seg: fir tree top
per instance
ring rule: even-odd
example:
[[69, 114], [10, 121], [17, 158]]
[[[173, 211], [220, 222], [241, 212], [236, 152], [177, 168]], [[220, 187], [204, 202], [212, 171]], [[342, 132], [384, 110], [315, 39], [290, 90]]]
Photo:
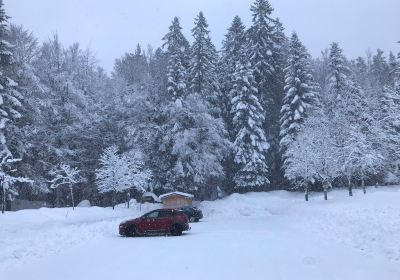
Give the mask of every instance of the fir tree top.
[[268, 0], [254, 0], [256, 1], [252, 4], [250, 9], [253, 14], [253, 24], [260, 26], [266, 26], [274, 9], [273, 9]]
[[248, 56], [255, 70], [257, 83], [267, 79], [268, 75], [271, 75], [274, 71], [274, 65], [275, 65], [273, 56], [275, 44], [274, 41], [274, 34], [276, 33], [275, 20], [270, 17], [273, 9], [267, 0], [256, 0], [251, 7], [251, 10], [253, 14], [253, 23], [248, 33], [249, 37]]
[[192, 91], [201, 95], [208, 95], [211, 99], [215, 91], [214, 87], [216, 83], [216, 79], [215, 75], [216, 69], [216, 64], [218, 59], [217, 52], [213, 44], [209, 35], [208, 24], [202, 12], [201, 11], [195, 20], [195, 25], [192, 31], [194, 42], [192, 46], [191, 51], [190, 82], [190, 87]]
[[[231, 60], [240, 56], [242, 52], [243, 47], [246, 40], [245, 27], [240, 17], [239, 16], [235, 16], [230, 27], [229, 26], [228, 32], [225, 37], [222, 48], [223, 56], [224, 60]], [[228, 61], [228, 63], [232, 63], [232, 61]]]
[[330, 89], [331, 93], [335, 94], [337, 99], [339, 100], [341, 99], [346, 87], [346, 82], [350, 71], [346, 64], [346, 60], [343, 54], [342, 50], [337, 42], [332, 42], [329, 55], [329, 67], [328, 82]]
[[179, 21], [178, 17], [175, 17], [172, 22], [171, 26], [169, 27], [169, 31], [163, 38], [164, 42], [163, 47], [167, 46], [166, 47], [169, 53], [174, 53], [179, 52], [183, 53], [188, 51], [189, 49], [189, 44], [182, 32], [182, 28]]
[[6, 38], [7, 38], [8, 34], [8, 22], [9, 16], [6, 15], [3, 2], [4, 1], [0, 0], [0, 65], [3, 66], [11, 64], [13, 60], [12, 58], [12, 54], [10, 50], [11, 47], [9, 43]]

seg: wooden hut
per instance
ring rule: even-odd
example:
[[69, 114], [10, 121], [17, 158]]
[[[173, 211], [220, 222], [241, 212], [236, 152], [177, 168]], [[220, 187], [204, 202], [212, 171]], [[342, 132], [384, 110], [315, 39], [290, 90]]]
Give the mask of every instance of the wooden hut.
[[146, 203], [144, 202], [151, 203], [159, 203], [160, 201], [159, 199], [154, 193], [150, 192], [146, 192], [142, 194], [140, 199], [140, 203]]
[[162, 203], [165, 208], [177, 208], [185, 206], [189, 206], [193, 204], [192, 203], [194, 196], [191, 194], [189, 194], [181, 192], [170, 192], [172, 193], [167, 193], [162, 195], [159, 197]]

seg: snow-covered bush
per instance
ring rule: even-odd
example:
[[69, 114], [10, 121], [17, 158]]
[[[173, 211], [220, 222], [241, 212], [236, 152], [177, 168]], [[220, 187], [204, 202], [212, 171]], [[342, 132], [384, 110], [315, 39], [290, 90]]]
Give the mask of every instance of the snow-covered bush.
[[96, 171], [96, 177], [97, 187], [100, 193], [112, 193], [112, 203], [114, 208], [116, 201], [116, 194], [124, 192], [132, 188], [135, 188], [140, 191], [144, 192], [151, 175], [150, 171], [144, 168], [143, 160], [141, 154], [137, 151], [131, 151], [125, 154], [119, 155], [117, 146], [112, 146], [105, 149], [100, 159], [100, 166]]
[[48, 182], [52, 183], [51, 184], [49, 188], [56, 189], [62, 186], [66, 186], [69, 188], [70, 192], [71, 199], [73, 210], [75, 207], [74, 194], [73, 189], [75, 185], [76, 184], [82, 181], [82, 177], [80, 175], [80, 170], [76, 167], [74, 168], [66, 164], [61, 164], [57, 167], [52, 169], [48, 174], [54, 178]]

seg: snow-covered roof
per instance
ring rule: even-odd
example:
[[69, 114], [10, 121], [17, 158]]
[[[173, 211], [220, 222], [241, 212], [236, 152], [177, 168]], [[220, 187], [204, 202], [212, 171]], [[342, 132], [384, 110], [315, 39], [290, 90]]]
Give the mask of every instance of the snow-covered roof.
[[160, 200], [169, 196], [176, 195], [182, 196], [190, 198], [193, 198], [194, 196], [194, 195], [186, 193], [175, 191], [176, 192], [172, 192], [164, 194], [159, 196]]
[[146, 192], [142, 194], [142, 197], [151, 197], [155, 200], [153, 201], [159, 201], [159, 199], [154, 193], [150, 192]]

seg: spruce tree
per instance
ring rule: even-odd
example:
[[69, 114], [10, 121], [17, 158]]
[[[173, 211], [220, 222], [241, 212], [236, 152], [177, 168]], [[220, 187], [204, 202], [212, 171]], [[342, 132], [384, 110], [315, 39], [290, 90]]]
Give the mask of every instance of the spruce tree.
[[209, 106], [213, 114], [219, 114], [219, 90], [216, 67], [217, 67], [218, 57], [216, 49], [211, 40], [209, 35], [208, 24], [202, 12], [201, 11], [195, 20], [195, 26], [192, 30], [192, 34], [194, 39], [194, 42], [191, 48], [191, 57], [189, 73], [189, 80], [190, 90], [192, 93], [196, 93], [203, 97], [209, 104]]
[[372, 61], [371, 70], [374, 83], [379, 90], [382, 90], [384, 86], [388, 85], [389, 67], [385, 56], [384, 55], [384, 51], [378, 49], [376, 54], [372, 57]]
[[0, 0], [0, 178], [2, 185], [0, 197], [2, 198], [2, 212], [4, 212], [6, 199], [13, 194], [17, 194], [16, 190], [13, 189], [13, 185], [18, 182], [27, 182], [30, 180], [16, 176], [15, 163], [20, 161], [21, 159], [15, 157], [15, 144], [21, 141], [15, 137], [19, 134], [14, 132], [18, 130], [17, 121], [21, 118], [22, 104], [22, 96], [18, 91], [18, 84], [10, 77], [11, 71], [11, 67], [14, 62], [12, 51], [12, 47], [8, 40], [8, 27], [7, 22], [8, 18], [3, 7], [3, 1]]
[[246, 42], [246, 33], [245, 28], [239, 16], [235, 16], [223, 42], [221, 59], [220, 62], [220, 71], [219, 75], [220, 81], [220, 86], [222, 98], [222, 115], [225, 121], [228, 131], [231, 137], [233, 134], [232, 120], [231, 111], [231, 98], [232, 100], [231, 92], [234, 80], [234, 74], [236, 70], [236, 64], [240, 61]]
[[288, 65], [285, 70], [285, 95], [281, 112], [281, 120], [280, 133], [281, 139], [280, 144], [280, 148], [284, 155], [282, 160], [286, 161], [287, 155], [285, 155], [286, 149], [291, 142], [295, 140], [297, 133], [300, 129], [308, 112], [315, 103], [316, 95], [316, 84], [314, 81], [311, 70], [309, 54], [299, 39], [297, 34], [293, 33], [291, 40], [290, 47], [289, 60]]
[[369, 84], [370, 82], [368, 78], [369, 76], [367, 63], [363, 57], [359, 57], [355, 60], [354, 65], [354, 71], [360, 84], [365, 88], [369, 87]]
[[246, 41], [246, 32], [244, 24], [239, 16], [235, 16], [230, 27], [228, 28], [228, 32], [225, 36], [222, 47], [222, 56], [221, 58], [228, 69], [231, 73], [235, 71], [235, 66], [241, 58], [242, 54]]
[[268, 176], [268, 168], [266, 154], [269, 147], [263, 128], [264, 114], [263, 109], [257, 97], [257, 90], [252, 70], [249, 63], [241, 60], [237, 65], [234, 80], [233, 89], [231, 93], [233, 97], [232, 102], [233, 123], [235, 128], [234, 153], [234, 161], [236, 165], [234, 179], [236, 189], [242, 191], [260, 190], [265, 188], [265, 185], [269, 183]]
[[391, 52], [390, 51], [388, 62], [388, 66], [389, 70], [388, 71], [389, 76], [387, 82], [388, 85], [392, 87], [395, 85], [396, 76], [398, 67], [398, 62], [396, 56]]
[[165, 42], [163, 46], [166, 47], [168, 55], [167, 76], [167, 89], [168, 93], [173, 101], [183, 98], [185, 93], [187, 80], [187, 70], [189, 62], [189, 44], [188, 42], [182, 33], [182, 29], [179, 22], [179, 18], [175, 17], [169, 29], [169, 33], [166, 34], [163, 39]]
[[253, 14], [252, 25], [248, 33], [249, 39], [249, 44], [248, 48], [250, 61], [254, 70], [254, 75], [258, 90], [263, 89], [263, 91], [258, 93], [266, 100], [266, 95], [271, 86], [266, 83], [271, 80], [271, 77], [274, 73], [274, 65], [273, 56], [274, 44], [273, 40], [274, 28], [273, 20], [271, 16], [273, 9], [267, 0], [256, 0], [251, 7], [251, 11]]
[[[381, 108], [382, 116], [381, 115], [382, 123], [382, 127], [384, 132], [382, 142], [385, 143], [384, 149], [388, 173], [392, 173], [391, 177], [398, 177], [394, 180], [388, 180], [396, 182], [400, 181], [400, 174], [399, 170], [400, 162], [400, 113], [399, 115], [400, 107], [400, 66], [398, 62], [395, 72], [393, 87], [388, 86], [384, 88], [381, 100], [382, 104]], [[400, 59], [400, 53], [399, 55], [399, 61]]]
[[341, 100], [347, 89], [347, 83], [350, 72], [350, 69], [346, 65], [346, 60], [343, 54], [343, 52], [338, 43], [334, 42], [331, 46], [329, 54], [329, 62], [327, 82], [327, 93], [332, 97], [331, 101], [337, 100]]
[[[221, 115], [224, 121], [227, 131], [229, 139], [232, 143], [234, 141], [235, 133], [233, 124], [232, 105], [232, 98], [231, 93], [234, 81], [234, 74], [236, 70], [236, 66], [242, 56], [246, 43], [246, 29], [239, 16], [235, 16], [222, 43], [221, 57], [218, 66], [218, 74], [221, 96], [220, 109], [221, 107]], [[230, 153], [223, 164], [226, 176], [222, 186], [223, 189], [228, 192], [232, 192], [234, 185], [233, 179], [234, 159], [233, 153]]]
[[268, 143], [271, 147], [268, 154], [268, 159], [270, 171], [271, 186], [278, 187], [282, 182], [282, 170], [281, 166], [282, 162], [279, 150], [279, 141], [280, 113], [282, 104], [284, 77], [283, 71], [285, 63], [286, 42], [286, 38], [283, 32], [283, 27], [279, 20], [272, 17], [273, 9], [268, 0], [255, 0], [254, 4], [250, 7], [253, 14], [252, 25], [248, 32], [248, 58], [251, 63], [254, 74], [259, 100], [264, 109], [265, 117], [263, 125], [267, 138]]

